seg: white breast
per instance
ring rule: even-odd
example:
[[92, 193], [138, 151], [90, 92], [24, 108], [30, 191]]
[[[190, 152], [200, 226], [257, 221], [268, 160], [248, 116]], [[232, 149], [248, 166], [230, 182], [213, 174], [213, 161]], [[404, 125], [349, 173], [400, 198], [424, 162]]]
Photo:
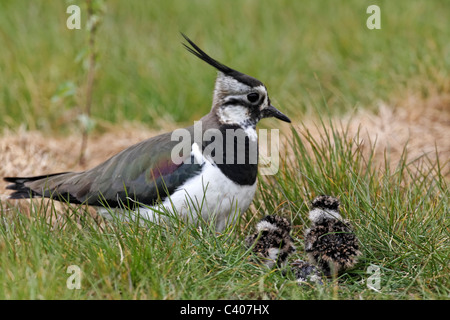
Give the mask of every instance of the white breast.
[[216, 229], [219, 231], [223, 230], [228, 224], [233, 224], [240, 215], [248, 209], [253, 199], [256, 188], [256, 182], [250, 186], [242, 186], [237, 184], [229, 179], [221, 172], [219, 168], [213, 165], [209, 162], [205, 162], [201, 174], [190, 179], [181, 187], [173, 193], [171, 197], [166, 199], [163, 204], [166, 208], [171, 209], [173, 205], [179, 215], [188, 221], [196, 222], [198, 219], [197, 212], [205, 221], [210, 221], [215, 218]]

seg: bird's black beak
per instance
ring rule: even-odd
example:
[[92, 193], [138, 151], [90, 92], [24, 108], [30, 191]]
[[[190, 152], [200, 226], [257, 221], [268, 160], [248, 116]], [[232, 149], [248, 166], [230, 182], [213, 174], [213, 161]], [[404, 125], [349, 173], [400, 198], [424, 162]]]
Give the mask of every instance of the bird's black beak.
[[285, 115], [273, 106], [271, 104], [270, 106], [266, 108], [262, 111], [263, 115], [264, 118], [273, 117], [274, 117], [285, 122], [291, 123], [291, 120]]

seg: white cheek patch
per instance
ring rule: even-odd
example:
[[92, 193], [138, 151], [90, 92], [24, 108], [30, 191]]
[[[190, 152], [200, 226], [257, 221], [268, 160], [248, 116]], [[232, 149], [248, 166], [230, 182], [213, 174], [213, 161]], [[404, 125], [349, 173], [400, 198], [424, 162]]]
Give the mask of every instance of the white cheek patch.
[[248, 110], [246, 107], [237, 105], [235, 106], [227, 106], [218, 110], [218, 115], [220, 122], [228, 124], [238, 124], [244, 122], [248, 119], [250, 119], [250, 115]]

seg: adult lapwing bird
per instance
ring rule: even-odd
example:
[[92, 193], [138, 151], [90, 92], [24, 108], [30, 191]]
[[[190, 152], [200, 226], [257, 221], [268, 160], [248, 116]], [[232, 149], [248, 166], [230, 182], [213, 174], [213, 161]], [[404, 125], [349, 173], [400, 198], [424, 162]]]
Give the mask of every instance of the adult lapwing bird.
[[291, 226], [290, 222], [285, 218], [274, 215], [268, 215], [256, 224], [256, 231], [245, 239], [246, 246], [254, 252], [258, 262], [265, 265], [270, 268], [275, 266], [282, 267], [286, 264], [287, 259], [289, 255], [295, 252], [295, 249], [291, 235], [290, 237]]
[[311, 210], [309, 213], [309, 218], [311, 222], [310, 228], [305, 231], [305, 249], [310, 263], [317, 265], [326, 276], [333, 276], [353, 267], [357, 261], [357, 257], [362, 254], [360, 253], [358, 239], [355, 234], [352, 227], [349, 222], [343, 219], [340, 214], [340, 203], [338, 199], [330, 196], [322, 195], [315, 198], [311, 203]]
[[257, 137], [255, 126], [263, 118], [274, 117], [286, 122], [291, 122], [288, 117], [272, 106], [266, 87], [261, 81], [226, 66], [210, 57], [186, 36], [182, 34], [186, 41], [185, 48], [197, 57], [218, 70], [213, 96], [211, 111], [192, 126], [156, 136], [127, 148], [94, 168], [81, 172], [68, 172], [49, 174], [31, 177], [8, 177], [3, 179], [11, 183], [7, 188], [15, 191], [10, 195], [11, 200], [34, 197], [45, 197], [76, 204], [86, 204], [92, 206], [115, 208], [125, 208], [135, 216], [152, 221], [159, 221], [162, 207], [192, 222], [201, 218], [207, 221], [214, 221], [217, 230], [222, 230], [236, 219], [235, 211], [242, 213], [249, 208], [255, 193], [258, 165], [258, 156]]

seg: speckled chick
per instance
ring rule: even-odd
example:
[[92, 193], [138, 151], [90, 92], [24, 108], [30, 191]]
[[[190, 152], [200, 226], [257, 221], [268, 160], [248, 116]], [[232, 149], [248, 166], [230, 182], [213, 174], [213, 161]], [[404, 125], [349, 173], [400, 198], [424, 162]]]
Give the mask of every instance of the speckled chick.
[[291, 226], [290, 222], [285, 218], [274, 215], [268, 215], [259, 222], [256, 226], [256, 232], [248, 236], [245, 241], [248, 248], [251, 248], [258, 258], [258, 262], [263, 264], [272, 269], [274, 266], [283, 267], [286, 263], [288, 256], [294, 252], [295, 250], [292, 237], [290, 236]]
[[308, 256], [309, 262], [318, 266], [326, 276], [336, 275], [354, 266], [360, 254], [358, 240], [349, 222], [342, 219], [339, 212], [339, 208], [340, 204], [338, 199], [330, 196], [323, 195], [315, 198], [311, 203], [311, 210], [309, 213], [309, 218], [312, 223], [310, 228], [305, 231], [305, 250]]
[[298, 283], [301, 284], [310, 283], [323, 284], [322, 277], [322, 273], [317, 266], [314, 265], [302, 260], [296, 260], [291, 263], [291, 268], [296, 278]]

